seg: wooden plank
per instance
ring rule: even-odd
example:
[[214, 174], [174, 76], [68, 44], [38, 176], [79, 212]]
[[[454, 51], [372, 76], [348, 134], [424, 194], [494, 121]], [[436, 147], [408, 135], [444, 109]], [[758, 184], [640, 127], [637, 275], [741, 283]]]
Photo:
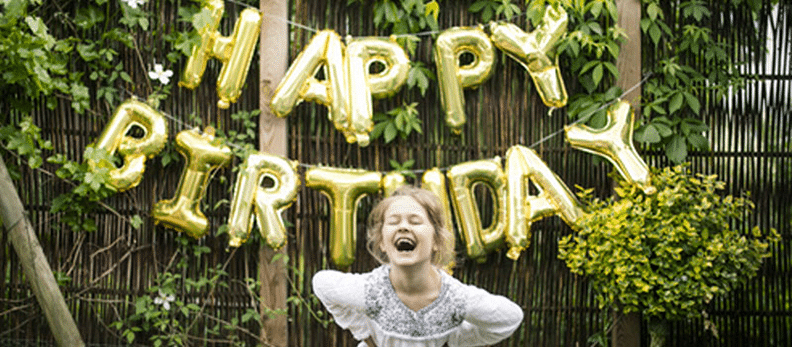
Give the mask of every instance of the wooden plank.
[[85, 346], [74, 320], [70, 313], [37, 237], [34, 232], [30, 222], [24, 213], [24, 208], [6, 168], [4, 161], [0, 159], [0, 197], [0, 220], [7, 221], [6, 226], [8, 236], [20, 260], [24, 273], [28, 280], [56, 341], [59, 346]]
[[[627, 40], [621, 46], [620, 53], [617, 59], [616, 65], [619, 72], [619, 78], [616, 85], [620, 87], [625, 91], [637, 85], [641, 79], [641, 62], [642, 58], [641, 53], [641, 33], [640, 29], [641, 11], [641, 4], [640, 0], [616, 0], [619, 17], [617, 25], [623, 29], [627, 35]], [[639, 86], [623, 97], [623, 100], [630, 102], [635, 108], [639, 104], [642, 88]], [[637, 118], [641, 113], [636, 113]]]
[[[617, 85], [626, 91], [638, 85], [641, 80], [641, 33], [640, 29], [641, 11], [641, 0], [616, 0], [619, 17], [617, 24], [627, 33], [627, 39], [622, 45], [616, 64], [619, 74]], [[623, 314], [615, 312], [613, 316], [614, 320], [612, 334], [613, 347], [640, 347], [641, 325], [641, 315], [637, 313]], [[640, 116], [640, 110], [639, 106], [642, 87], [638, 86], [624, 96], [622, 100], [629, 101], [635, 111], [636, 121]]]
[[[288, 66], [288, 26], [286, 22], [288, 18], [288, 0], [261, 0], [260, 9], [263, 16], [260, 43], [260, 67], [259, 71], [260, 87], [260, 106], [261, 114], [259, 120], [260, 135], [259, 150], [282, 156], [287, 157], [286, 126], [285, 119], [276, 117], [271, 111], [269, 105], [276, 87], [285, 74]], [[272, 310], [287, 308], [288, 287], [287, 278], [287, 269], [283, 261], [272, 262], [274, 255], [286, 253], [286, 246], [276, 251], [265, 245], [261, 245], [259, 257], [259, 278], [262, 284], [260, 294], [263, 300], [262, 305]], [[269, 344], [275, 346], [288, 346], [288, 336], [287, 315], [281, 315], [271, 319], [263, 315], [262, 337]]]

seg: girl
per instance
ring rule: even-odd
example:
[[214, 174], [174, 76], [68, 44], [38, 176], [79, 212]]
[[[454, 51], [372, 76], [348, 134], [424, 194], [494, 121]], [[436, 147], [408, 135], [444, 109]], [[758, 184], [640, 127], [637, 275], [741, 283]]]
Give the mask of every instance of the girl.
[[507, 298], [492, 294], [473, 286], [463, 284], [438, 268], [453, 258], [452, 234], [444, 225], [444, 214], [439, 200], [432, 192], [410, 186], [405, 186], [396, 190], [393, 195], [378, 202], [369, 216], [367, 226], [367, 249], [382, 265], [369, 273], [351, 274], [330, 270], [320, 271], [313, 276], [313, 290], [339, 326], [350, 331], [356, 339], [362, 341], [357, 347], [376, 346], [382, 347], [423, 346], [429, 347], [454, 346], [477, 346], [493, 344], [509, 336], [518, 328], [523, 318], [522, 309]]

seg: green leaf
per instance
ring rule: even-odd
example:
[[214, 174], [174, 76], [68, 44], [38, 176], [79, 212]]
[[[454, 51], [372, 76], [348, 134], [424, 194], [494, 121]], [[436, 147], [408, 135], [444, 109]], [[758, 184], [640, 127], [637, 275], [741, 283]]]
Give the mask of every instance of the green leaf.
[[486, 0], [478, 0], [470, 6], [468, 10], [471, 12], [478, 12], [482, 11], [485, 7], [489, 5], [490, 1]]
[[91, 28], [98, 23], [103, 22], [105, 18], [103, 12], [93, 5], [88, 7], [80, 8], [77, 12], [74, 18], [74, 23], [79, 27], [84, 30], [90, 29]]
[[669, 103], [669, 113], [673, 113], [680, 109], [684, 100], [684, 97], [682, 93], [676, 93], [671, 99]]
[[645, 127], [645, 129], [643, 135], [643, 141], [641, 142], [652, 143], [657, 143], [661, 141], [661, 137], [657, 129], [654, 125], [650, 124]]
[[701, 150], [708, 150], [710, 149], [709, 145], [709, 141], [703, 136], [699, 134], [691, 134], [687, 136], [687, 141], [695, 148]]
[[597, 60], [593, 60], [585, 64], [580, 70], [580, 74], [582, 75], [582, 74], [599, 65], [601, 62]]
[[592, 78], [595, 86], [598, 86], [603, 77], [603, 66], [604, 65], [600, 64], [593, 69], [592, 74]]
[[72, 96], [72, 100], [71, 105], [74, 110], [79, 114], [81, 114], [85, 111], [89, 109], [90, 98], [89, 89], [85, 86], [74, 81], [71, 85], [70, 92]]
[[131, 226], [138, 231], [143, 224], [144, 223], [142, 218], [137, 214], [136, 214], [131, 218], [130, 222]]
[[429, 79], [427, 76], [427, 72], [428, 70], [417, 65], [413, 65], [410, 69], [408, 75], [407, 84], [409, 88], [418, 87], [422, 96], [425, 96], [425, 93], [429, 86]]
[[687, 150], [687, 146], [685, 138], [680, 135], [674, 135], [671, 140], [666, 146], [666, 156], [673, 162], [679, 164], [685, 161], [688, 154]]
[[385, 0], [387, 1], [385, 5], [385, 15], [388, 22], [394, 23], [398, 21], [399, 19], [399, 14], [398, 16], [399, 11], [396, 5], [392, 2]]
[[148, 30], [149, 25], [149, 21], [148, 18], [144, 17], [140, 17], [139, 19], [138, 17], [138, 23], [140, 26], [144, 31]]
[[649, 35], [655, 45], [659, 44], [662, 33], [658, 25], [657, 25], [653, 23], [648, 29]]
[[386, 127], [384, 133], [384, 138], [386, 143], [390, 143], [393, 139], [395, 139], [398, 134], [398, 130], [394, 124], [390, 122], [386, 124]]
[[200, 32], [206, 27], [210, 26], [213, 22], [213, 18], [212, 13], [210, 9], [206, 7], [202, 7], [201, 11], [193, 15], [191, 19], [191, 23], [194, 29]]
[[389, 124], [388, 121], [382, 121], [384, 122], [379, 122], [375, 124], [369, 136], [373, 139], [380, 138]]
[[487, 22], [491, 20], [493, 16], [493, 11], [492, 7], [487, 6], [482, 12], [482, 20], [485, 22]]
[[696, 114], [699, 114], [700, 112], [701, 105], [698, 99], [693, 94], [687, 93], [683, 93], [690, 109]]
[[253, 310], [248, 310], [241, 318], [241, 323], [244, 324], [251, 320], [252, 319], [258, 320], [258, 314], [257, 312]]
[[655, 21], [659, 18], [662, 19], [663, 17], [663, 13], [662, 9], [658, 6], [658, 4], [654, 2], [650, 2], [647, 7], [646, 12], [650, 20]]

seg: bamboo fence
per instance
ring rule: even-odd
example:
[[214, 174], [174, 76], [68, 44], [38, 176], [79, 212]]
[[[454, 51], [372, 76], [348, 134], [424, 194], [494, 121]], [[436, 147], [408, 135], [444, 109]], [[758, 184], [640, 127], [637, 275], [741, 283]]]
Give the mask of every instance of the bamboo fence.
[[[746, 50], [734, 53], [750, 61], [739, 70], [749, 79], [745, 89], [722, 102], [708, 95], [702, 109], [713, 151], [691, 153], [692, 171], [719, 175], [732, 195], [751, 190], [756, 209], [743, 227], [776, 228], [783, 237], [754, 280], [710, 304], [709, 319], [718, 328], [718, 338], [705, 329], [704, 319], [679, 322], [670, 327], [669, 346], [792, 346], [792, 230], [790, 223], [792, 184], [791, 110], [792, 90], [792, 3], [784, 1], [774, 10], [766, 4], [758, 21], [761, 35], [776, 38], [768, 52], [754, 54], [755, 42], [739, 42]], [[380, 139], [367, 147], [349, 144], [328, 119], [325, 106], [303, 102], [288, 118], [288, 157], [306, 165], [323, 165], [385, 172], [392, 169], [388, 161], [415, 160], [414, 169], [446, 168], [466, 161], [503, 157], [511, 145], [532, 146], [549, 167], [569, 186], [593, 187], [599, 196], [609, 196], [612, 183], [607, 176], [613, 167], [567, 145], [562, 133], [548, 138], [571, 122], [563, 108], [552, 112], [542, 104], [524, 68], [506, 56], [498, 53], [494, 75], [477, 89], [465, 91], [467, 123], [460, 135], [453, 135], [444, 122], [435, 81], [423, 97], [416, 91], [406, 91], [374, 103], [375, 112], [382, 112], [406, 102], [417, 102], [423, 132], [385, 145]], [[77, 233], [68, 230], [59, 216], [48, 212], [52, 200], [73, 187], [53, 176], [54, 166], [47, 164], [43, 170], [31, 170], [22, 165], [17, 187], [52, 268], [72, 278], [62, 289], [86, 344], [97, 346], [125, 345], [111, 323], [134, 312], [133, 299], [144, 294], [177, 251], [176, 232], [153, 224], [148, 216], [155, 201], [172, 198], [180, 177], [182, 162], [164, 167], [157, 158], [148, 161], [144, 178], [139, 186], [102, 202], [108, 206], [93, 215], [99, 230]], [[524, 309], [525, 321], [515, 334], [497, 346], [588, 346], [587, 338], [604, 329], [610, 313], [599, 309], [584, 278], [571, 274], [557, 255], [557, 241], [572, 230], [558, 218], [553, 216], [532, 224], [531, 246], [514, 262], [502, 252], [491, 253], [483, 264], [465, 259], [460, 243], [454, 277], [512, 299]], [[212, 227], [208, 235], [197, 241], [213, 251], [194, 261], [182, 275], [195, 277], [225, 263], [231, 285], [212, 293], [183, 293], [183, 299], [201, 298], [211, 311], [228, 322], [256, 303], [241, 280], [257, 277], [258, 245], [247, 245], [235, 251], [227, 251], [226, 236], [214, 234], [228, 217], [228, 204], [238, 161], [214, 174], [203, 202]], [[288, 241], [290, 294], [310, 298], [310, 276], [320, 269], [332, 268], [328, 250], [330, 207], [325, 196], [303, 186], [294, 205], [284, 214], [291, 224]], [[258, 64], [253, 62], [241, 99], [228, 110], [217, 110], [214, 86], [220, 65], [212, 63], [196, 91], [178, 88], [158, 108], [174, 118], [169, 120], [170, 140], [180, 131], [202, 124], [214, 124], [222, 132], [245, 129], [231, 114], [258, 109]], [[0, 344], [12, 346], [49, 346], [53, 340], [4, 232], [0, 237], [3, 247], [0, 264], [6, 279], [0, 283]], [[33, 112], [34, 122], [42, 128], [42, 136], [52, 141], [56, 151], [81, 162], [83, 149], [98, 137], [113, 110], [96, 108], [92, 115], [75, 115], [65, 102], [52, 111], [40, 104]], [[315, 29], [333, 29], [342, 36], [384, 35], [373, 27], [371, 2], [347, 5], [347, 1], [292, 0], [290, 20]], [[289, 305], [288, 346], [356, 346], [350, 334], [331, 325], [326, 329], [314, 319], [307, 308], [322, 311], [320, 304]], [[145, 97], [148, 68], [131, 50], [117, 47], [134, 83], [123, 83], [122, 101], [134, 95]], [[441, 1], [439, 28], [479, 25], [480, 17], [467, 11], [473, 1]], [[357, 208], [358, 244], [351, 272], [365, 272], [378, 265], [365, 251], [364, 219], [376, 197], [366, 197]], [[176, 3], [151, 1], [145, 7], [157, 15], [151, 32], [160, 32], [177, 21]], [[724, 30], [752, 20], [724, 8], [722, 14], [712, 14], [711, 30]], [[293, 60], [314, 34], [308, 29], [291, 26], [289, 54]], [[137, 44], [158, 46], [157, 54], [144, 60], [163, 62], [170, 47], [159, 37], [140, 32]], [[422, 36], [413, 60], [432, 66], [433, 36]], [[492, 222], [491, 199], [485, 189], [476, 190], [484, 226]], [[228, 1], [221, 31], [229, 34], [242, 5]], [[650, 166], [669, 166], [664, 154], [644, 150], [641, 155]], [[565, 78], [570, 95], [581, 91], [573, 75]], [[651, 44], [643, 43], [645, 62], [657, 59]], [[130, 218], [139, 213], [145, 222], [139, 230], [131, 227]], [[249, 323], [244, 328], [258, 333], [256, 325]], [[4, 119], [17, 122], [19, 115], [11, 114]], [[524, 16], [513, 21], [525, 28]]]

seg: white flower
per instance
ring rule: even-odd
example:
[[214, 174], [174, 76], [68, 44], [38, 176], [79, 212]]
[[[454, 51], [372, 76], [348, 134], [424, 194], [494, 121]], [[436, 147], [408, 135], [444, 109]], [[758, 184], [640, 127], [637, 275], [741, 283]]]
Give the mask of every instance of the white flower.
[[170, 294], [166, 295], [161, 291], [159, 291], [159, 296], [153, 300], [155, 304], [163, 306], [165, 310], [169, 310], [170, 308], [170, 303], [174, 301], [175, 299], [174, 295]]
[[127, 4], [130, 7], [134, 9], [135, 9], [139, 6], [145, 4], [145, 2], [148, 0], [121, 0], [122, 2]]
[[[151, 79], [158, 80], [164, 85], [169, 84], [171, 75], [172, 77], [174, 73], [170, 70], [164, 70], [163, 65], [155, 63], [153, 72], [149, 70], [148, 75]], [[135, 0], [130, 0], [133, 1]]]

